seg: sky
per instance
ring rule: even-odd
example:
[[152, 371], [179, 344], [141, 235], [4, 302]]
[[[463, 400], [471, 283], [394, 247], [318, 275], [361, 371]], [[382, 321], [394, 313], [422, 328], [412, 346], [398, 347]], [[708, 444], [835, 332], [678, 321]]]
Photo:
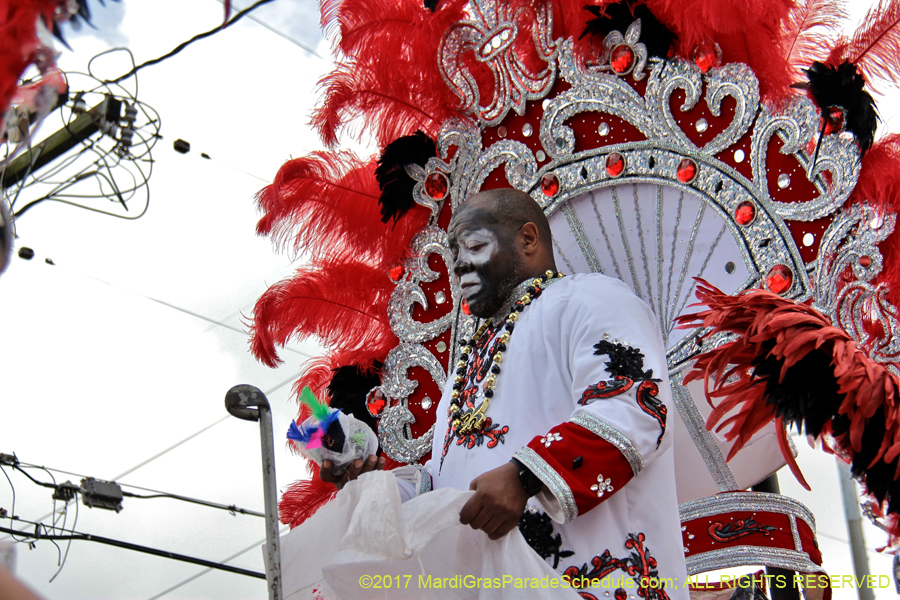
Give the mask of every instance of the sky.
[[[281, 353], [286, 363], [276, 370], [262, 366], [249, 355], [245, 323], [259, 294], [299, 264], [253, 233], [258, 216], [252, 198], [286, 160], [321, 147], [306, 123], [317, 98], [314, 82], [330, 69], [330, 49], [318, 30], [317, 3], [312, 0], [277, 0], [252, 14], [271, 28], [247, 19], [138, 74], [138, 98], [160, 113], [163, 139], [155, 146], [148, 212], [130, 222], [55, 203], [42, 203], [18, 220], [16, 248], [31, 247], [36, 255], [30, 262], [15, 257], [0, 280], [0, 368], [2, 419], [0, 423], [0, 453], [15, 453], [23, 463], [50, 467], [58, 482], [86, 475], [262, 512], [262, 483], [258, 424], [230, 418], [224, 408], [224, 394], [233, 384], [250, 383], [266, 392], [274, 410], [277, 482], [281, 487], [303, 476], [303, 463], [279, 444], [295, 411], [289, 388], [303, 359], [318, 352], [314, 341], [294, 343]], [[32, 548], [18, 544], [16, 575], [47, 599], [234, 599], [266, 597], [265, 581], [155, 557], [87, 542], [73, 542], [59, 576], [57, 547], [43, 540]], [[228, 563], [261, 572], [263, 520], [165, 499], [125, 499], [120, 513], [78, 506], [76, 530], [216, 561], [239, 555]], [[90, 57], [117, 45], [128, 45], [138, 62], [162, 55], [184, 40], [221, 23], [224, 9], [217, 0], [128, 0], [101, 5], [91, 0], [95, 26], [66, 34], [73, 51], [61, 49], [61, 68], [83, 72]], [[834, 459], [799, 442], [800, 463], [815, 491], [803, 492], [788, 473], [780, 477], [784, 491], [807, 505], [817, 517], [826, 571], [849, 572], [850, 558]], [[49, 491], [7, 468], [11, 486], [0, 477], [0, 506], [23, 519], [42, 520], [54, 509]], [[866, 538], [872, 573], [890, 574], [890, 558], [873, 552], [884, 537], [867, 525]], [[104, 74], [118, 75], [131, 68], [124, 56], [116, 53], [95, 64]], [[179, 155], [171, 146], [178, 137], [191, 142], [191, 153]], [[883, 107], [883, 130], [900, 129], [895, 117]], [[32, 477], [49, 482], [49, 473], [28, 468]], [[835, 600], [854, 598], [850, 590], [835, 590]], [[77, 514], [73, 503], [65, 516], [70, 527]], [[879, 599], [894, 597], [891, 589], [876, 591]], [[857, 6], [853, 16], [860, 19], [865, 7]]]

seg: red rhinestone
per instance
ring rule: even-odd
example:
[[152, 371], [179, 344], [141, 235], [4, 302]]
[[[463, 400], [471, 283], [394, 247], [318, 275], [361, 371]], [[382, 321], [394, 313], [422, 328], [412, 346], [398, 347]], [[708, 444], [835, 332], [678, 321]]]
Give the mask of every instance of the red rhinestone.
[[618, 177], [624, 171], [625, 163], [624, 157], [618, 153], [612, 153], [607, 156], [606, 163], [606, 171], [610, 177]]
[[872, 261], [871, 257], [864, 255], [859, 257], [859, 265], [863, 267], [864, 268], [868, 268], [872, 265]]
[[399, 281], [402, 276], [403, 276], [404, 270], [403, 266], [398, 264], [393, 266], [389, 268], [388, 273], [391, 280], [395, 282]]
[[629, 72], [634, 65], [635, 59], [634, 51], [628, 45], [622, 44], [613, 49], [610, 59], [610, 64], [614, 72], [618, 74], [623, 74]]
[[841, 108], [837, 106], [830, 106], [824, 112], [824, 134], [826, 135], [834, 133], [839, 133], [843, 131], [845, 126], [845, 111]]
[[694, 62], [700, 69], [704, 73], [708, 72], [711, 68], [718, 67], [720, 63], [719, 51], [710, 42], [704, 42], [697, 47], [694, 54]]
[[677, 170], [677, 178], [683, 183], [689, 183], [695, 178], [697, 171], [696, 163], [692, 159], [684, 158], [679, 164]]
[[548, 197], [552, 197], [556, 195], [560, 186], [559, 181], [555, 174], [549, 173], [544, 175], [541, 181], [541, 191]]
[[387, 405], [387, 400], [379, 389], [376, 388], [370, 391], [366, 399], [366, 406], [368, 411], [372, 416], [377, 417], [381, 415]]
[[753, 202], [749, 201], [742, 201], [737, 207], [735, 211], [735, 219], [737, 223], [743, 226], [750, 224], [755, 219], [756, 208]]
[[463, 299], [461, 303], [461, 308], [464, 314], [469, 315], [470, 315], [470, 309], [468, 303], [466, 299]]
[[448, 187], [448, 183], [446, 177], [441, 173], [436, 172], [428, 175], [425, 180], [425, 190], [432, 199], [439, 200], [443, 199], [446, 194]]
[[789, 290], [792, 286], [793, 274], [790, 268], [784, 265], [780, 264], [773, 267], [769, 272], [766, 278], [766, 284], [768, 289], [776, 294], [780, 294]]

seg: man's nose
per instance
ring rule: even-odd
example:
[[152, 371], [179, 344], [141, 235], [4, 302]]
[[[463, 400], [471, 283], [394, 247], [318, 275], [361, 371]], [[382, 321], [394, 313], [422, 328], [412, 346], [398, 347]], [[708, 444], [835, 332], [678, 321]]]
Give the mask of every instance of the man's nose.
[[454, 275], [458, 278], [464, 274], [472, 270], [471, 264], [464, 252], [459, 252], [452, 266]]

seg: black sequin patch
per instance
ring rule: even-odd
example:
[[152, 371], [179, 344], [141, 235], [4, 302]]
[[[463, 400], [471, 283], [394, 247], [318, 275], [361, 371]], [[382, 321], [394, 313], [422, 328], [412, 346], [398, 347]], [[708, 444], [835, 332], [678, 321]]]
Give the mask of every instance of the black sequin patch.
[[549, 516], [545, 513], [532, 512], [529, 510], [524, 513], [519, 522], [518, 526], [525, 540], [539, 556], [544, 559], [553, 558], [553, 568], [557, 568], [560, 558], [566, 558], [573, 555], [573, 551], [561, 549], [562, 543], [561, 534], [553, 534], [553, 525]]

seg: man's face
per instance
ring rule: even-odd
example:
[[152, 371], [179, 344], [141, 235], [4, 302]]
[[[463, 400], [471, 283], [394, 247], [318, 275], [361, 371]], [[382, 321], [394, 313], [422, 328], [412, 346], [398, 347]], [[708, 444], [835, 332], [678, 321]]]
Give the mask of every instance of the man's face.
[[511, 292], [521, 281], [521, 259], [516, 253], [514, 247], [515, 236], [494, 222], [486, 210], [476, 205], [461, 209], [450, 223], [449, 240], [453, 261], [453, 273], [457, 278], [471, 313], [482, 318], [491, 316], [498, 311]]

